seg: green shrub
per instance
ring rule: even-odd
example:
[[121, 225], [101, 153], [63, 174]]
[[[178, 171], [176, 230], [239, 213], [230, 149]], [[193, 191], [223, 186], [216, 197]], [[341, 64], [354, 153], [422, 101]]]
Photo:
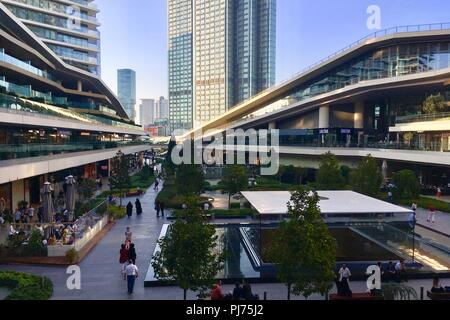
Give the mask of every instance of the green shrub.
[[424, 197], [418, 197], [420, 198], [412, 199], [402, 199], [395, 201], [399, 204], [401, 204], [407, 206], [411, 206], [412, 203], [416, 203], [420, 208], [428, 209], [431, 207], [433, 207], [438, 211], [450, 213], [450, 204], [446, 202], [437, 200], [432, 198]]
[[110, 205], [108, 208], [108, 212], [111, 219], [114, 220], [119, 220], [125, 217], [126, 215], [126, 208], [124, 207], [122, 207]]
[[240, 203], [231, 203], [230, 205], [230, 209], [240, 209]]
[[4, 272], [0, 271], [0, 287], [6, 287], [13, 291], [7, 296], [5, 300], [46, 300], [50, 299], [53, 293], [53, 285], [50, 279], [46, 277], [42, 277], [24, 273], [14, 272]]
[[395, 199], [415, 199], [419, 197], [420, 193], [420, 184], [418, 179], [416, 175], [413, 171], [409, 170], [402, 170], [396, 173], [395, 173], [392, 180], [395, 186], [393, 189], [393, 195]]
[[73, 264], [78, 262], [79, 260], [79, 255], [78, 251], [74, 248], [73, 248], [66, 252], [65, 257], [67, 263], [69, 264]]
[[209, 211], [208, 213], [210, 214], [214, 214], [214, 216], [227, 217], [242, 217], [242, 218], [253, 215], [253, 211], [250, 209], [247, 208], [243, 209], [233, 209], [229, 210], [223, 209], [214, 209]]

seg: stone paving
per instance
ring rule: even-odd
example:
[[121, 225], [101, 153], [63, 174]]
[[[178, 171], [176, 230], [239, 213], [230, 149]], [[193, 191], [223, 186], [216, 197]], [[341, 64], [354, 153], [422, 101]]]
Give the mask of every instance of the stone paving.
[[[138, 217], [134, 214], [131, 219], [126, 218], [117, 222], [110, 231], [85, 258], [80, 265], [81, 271], [81, 290], [68, 290], [66, 284], [68, 276], [65, 268], [57, 267], [0, 265], [0, 270], [14, 270], [48, 276], [54, 282], [54, 292], [53, 299], [58, 300], [163, 300], [181, 300], [183, 296], [182, 290], [174, 287], [144, 288], [144, 280], [162, 225], [168, 221], [162, 218], [157, 219], [154, 209], [154, 202], [157, 192], [150, 188], [144, 196], [140, 197], [144, 212], [142, 216]], [[133, 233], [133, 239], [137, 249], [137, 264], [140, 271], [140, 276], [136, 283], [135, 294], [130, 297], [127, 293], [126, 284], [120, 273], [120, 266], [118, 262], [120, 245], [124, 239], [124, 233], [127, 226], [130, 226]], [[286, 287], [282, 284], [253, 284], [253, 292], [262, 296], [266, 291], [269, 300], [286, 300]], [[435, 226], [431, 226], [447, 232], [450, 230], [450, 215], [442, 213], [437, 213]], [[408, 285], [414, 287], [419, 294], [421, 286], [426, 290], [430, 288], [431, 280], [411, 280]], [[366, 292], [366, 282], [351, 282], [351, 287], [354, 292]], [[418, 220], [422, 223], [426, 223], [426, 210], [418, 209]], [[224, 294], [233, 289], [233, 285], [224, 285], [223, 290]], [[196, 299], [196, 293], [188, 292], [188, 299]], [[315, 294], [310, 300], [324, 299], [325, 298]], [[442, 284], [449, 286], [450, 280], [443, 279]], [[135, 198], [124, 199], [124, 204], [131, 200], [134, 204]], [[2, 295], [7, 293], [0, 290], [0, 300]], [[293, 296], [293, 300], [305, 298]]]

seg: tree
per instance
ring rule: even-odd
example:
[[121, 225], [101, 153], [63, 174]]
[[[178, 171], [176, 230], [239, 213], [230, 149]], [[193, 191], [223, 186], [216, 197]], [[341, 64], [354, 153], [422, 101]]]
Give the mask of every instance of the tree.
[[408, 132], [403, 135], [403, 137], [404, 141], [409, 145], [407, 146], [411, 146], [411, 143], [414, 137], [414, 134], [412, 132]]
[[280, 167], [278, 175], [281, 183], [296, 184], [301, 184], [303, 178], [305, 174], [305, 170], [303, 168], [299, 167], [295, 167], [292, 165], [288, 165], [290, 166], [284, 166]]
[[82, 178], [78, 183], [78, 192], [81, 197], [84, 201], [90, 199], [93, 195], [96, 189], [96, 181], [92, 179], [86, 178]]
[[203, 187], [204, 183], [204, 177], [202, 169], [199, 165], [189, 164], [181, 164], [177, 169], [176, 173], [175, 182], [178, 195], [195, 195], [200, 193]]
[[216, 245], [217, 237], [214, 226], [208, 224], [202, 215], [201, 211], [195, 204], [194, 199], [190, 199], [188, 207], [178, 218], [175, 223], [171, 226], [167, 235], [158, 241], [161, 250], [154, 255], [152, 259], [152, 265], [157, 279], [176, 283], [183, 291], [185, 301], [188, 289], [194, 291], [211, 287], [214, 283], [214, 278], [223, 267], [223, 255], [216, 252]]
[[341, 174], [344, 180], [345, 185], [346, 184], [350, 184], [350, 182], [352, 170], [349, 166], [343, 165], [340, 168]]
[[144, 182], [147, 182], [150, 178], [150, 177], [154, 175], [154, 173], [153, 168], [152, 168], [147, 164], [145, 164], [141, 171], [140, 176], [140, 180]]
[[339, 162], [335, 155], [329, 152], [321, 156], [321, 163], [319, 169], [317, 173], [316, 183], [318, 190], [340, 190], [344, 188], [345, 184], [344, 178], [342, 176]]
[[416, 175], [413, 171], [409, 170], [402, 170], [395, 173], [392, 179], [392, 181], [395, 187], [393, 189], [393, 195], [395, 199], [415, 199], [419, 197], [421, 188], [419, 181]]
[[276, 264], [278, 277], [280, 281], [286, 284], [288, 291], [288, 301], [291, 294], [302, 295], [307, 298], [315, 292], [324, 295], [331, 289], [334, 278], [336, 247], [335, 239], [331, 235], [318, 207], [319, 197], [316, 192], [312, 193], [309, 189], [300, 186], [293, 194], [288, 205], [288, 220], [282, 222], [273, 241], [267, 251], [269, 258]]
[[130, 157], [125, 155], [120, 151], [118, 152], [111, 162], [111, 174], [109, 180], [110, 185], [112, 190], [118, 190], [122, 192], [130, 187], [130, 177], [129, 173], [130, 169]]
[[441, 94], [436, 94], [438, 95], [430, 95], [424, 102], [422, 107], [422, 111], [426, 114], [432, 114], [440, 112], [444, 112], [447, 111], [448, 107], [447, 103], [444, 98]]
[[370, 155], [361, 160], [357, 168], [352, 172], [351, 177], [351, 182], [353, 190], [360, 193], [364, 194], [368, 196], [375, 197], [378, 195], [383, 179], [381, 172], [375, 159]]
[[225, 167], [221, 183], [224, 189], [229, 195], [229, 209], [231, 205], [231, 196], [245, 189], [247, 185], [248, 181], [246, 171], [244, 167], [239, 165], [232, 165]]

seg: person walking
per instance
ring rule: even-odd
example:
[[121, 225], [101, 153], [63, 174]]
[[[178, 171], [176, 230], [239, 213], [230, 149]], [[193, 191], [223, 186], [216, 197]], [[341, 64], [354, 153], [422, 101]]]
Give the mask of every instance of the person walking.
[[125, 269], [125, 273], [127, 278], [127, 284], [128, 294], [133, 294], [134, 292], [134, 288], [135, 282], [139, 275], [139, 271], [137, 266], [135, 264], [132, 259], [129, 259], [128, 264]]
[[121, 266], [121, 273], [123, 276], [124, 280], [126, 280], [126, 276], [125, 271], [127, 264], [128, 259], [129, 261], [129, 255], [128, 251], [125, 246], [125, 244], [122, 244], [119, 253], [120, 254], [119, 258], [119, 262]]
[[157, 177], [154, 184], [154, 190], [158, 190], [159, 186], [159, 181]]
[[131, 200], [127, 205], [126, 207], [127, 213], [128, 218], [131, 218], [133, 210], [133, 206], [131, 202]]
[[125, 242], [129, 241], [131, 244], [132, 238], [132, 233], [129, 226], [128, 228], [127, 226], [125, 233]]
[[162, 217], [164, 217], [165, 204], [164, 201], [161, 201], [160, 204], [160, 208]]
[[138, 216], [142, 215], [143, 212], [141, 203], [139, 199], [136, 199], [135, 203], [136, 211], [136, 212]]
[[34, 215], [35, 210], [34, 207], [30, 206], [27, 211], [27, 212], [29, 223], [33, 223]]
[[159, 217], [161, 208], [160, 203], [159, 201], [155, 201], [155, 208], [157, 217]]
[[428, 217], [427, 218], [427, 222], [435, 223], [435, 216], [436, 210], [434, 206], [430, 206], [429, 211]]
[[16, 224], [20, 223], [22, 219], [22, 215], [21, 211], [17, 208], [16, 208], [14, 216], [15, 218], [15, 222]]
[[137, 256], [136, 252], [135, 245], [134, 243], [131, 243], [129, 249], [128, 255], [130, 260], [132, 260], [133, 264], [137, 263], [136, 262]]

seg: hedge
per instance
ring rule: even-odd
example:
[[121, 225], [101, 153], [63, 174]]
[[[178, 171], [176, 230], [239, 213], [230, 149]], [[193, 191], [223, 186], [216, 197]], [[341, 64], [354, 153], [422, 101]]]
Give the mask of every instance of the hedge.
[[13, 291], [4, 299], [7, 300], [46, 300], [50, 299], [53, 293], [53, 284], [49, 278], [37, 276], [31, 274], [16, 272], [4, 272], [0, 271], [0, 287], [5, 287]]
[[418, 206], [419, 207], [424, 209], [428, 209], [432, 206], [438, 211], [449, 213], [450, 213], [450, 204], [446, 202], [426, 197], [419, 197], [419, 199], [412, 200], [408, 199], [397, 200], [398, 203], [406, 206], [411, 206], [414, 201]]

